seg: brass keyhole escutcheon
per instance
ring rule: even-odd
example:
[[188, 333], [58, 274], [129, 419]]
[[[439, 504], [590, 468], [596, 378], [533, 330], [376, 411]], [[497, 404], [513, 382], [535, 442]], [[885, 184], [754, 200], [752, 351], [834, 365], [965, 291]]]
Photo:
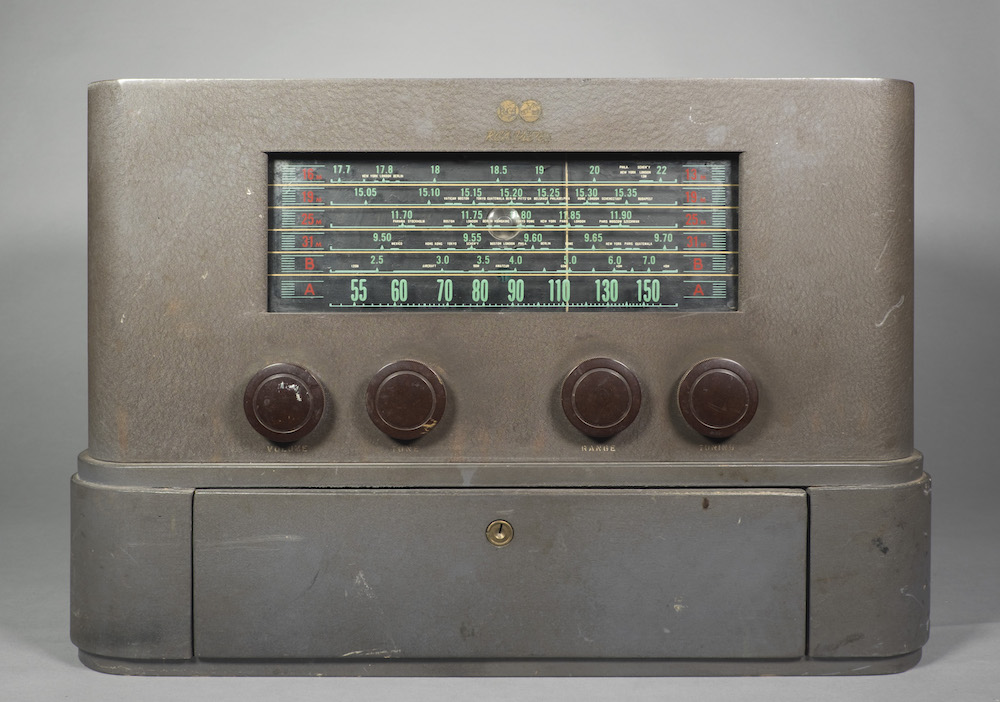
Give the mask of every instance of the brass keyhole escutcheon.
[[486, 532], [486, 536], [489, 542], [495, 546], [500, 547], [505, 546], [510, 543], [513, 537], [513, 529], [510, 523], [504, 520], [495, 520], [488, 525]]

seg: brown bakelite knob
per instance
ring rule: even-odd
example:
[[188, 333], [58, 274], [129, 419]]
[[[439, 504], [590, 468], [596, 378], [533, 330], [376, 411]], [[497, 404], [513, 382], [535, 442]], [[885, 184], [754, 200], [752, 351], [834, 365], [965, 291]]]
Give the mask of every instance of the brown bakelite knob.
[[749, 424], [755, 414], [758, 404], [758, 391], [756, 383], [748, 371], [739, 363], [725, 358], [711, 358], [696, 364], [681, 379], [678, 391], [678, 404], [684, 419], [694, 430], [709, 438], [720, 439], [731, 437]]
[[285, 363], [280, 363], [267, 366], [254, 375], [247, 386], [244, 395], [244, 408], [247, 419], [253, 428], [266, 438], [279, 443], [294, 442], [306, 436], [317, 426], [324, 412], [325, 400], [322, 386], [311, 372], [299, 366]]
[[569, 421], [585, 435], [595, 438], [606, 438], [618, 433], [631, 424], [638, 414], [641, 403], [641, 391], [637, 376], [627, 367], [618, 361], [608, 358], [594, 358], [581, 363], [569, 373], [562, 386], [562, 407]]
[[446, 390], [439, 376], [428, 366], [417, 361], [405, 360], [388, 364], [376, 373], [368, 385], [366, 403], [368, 413], [375, 426], [391, 437], [402, 440], [414, 439], [424, 435], [436, 426], [443, 416], [446, 402]]

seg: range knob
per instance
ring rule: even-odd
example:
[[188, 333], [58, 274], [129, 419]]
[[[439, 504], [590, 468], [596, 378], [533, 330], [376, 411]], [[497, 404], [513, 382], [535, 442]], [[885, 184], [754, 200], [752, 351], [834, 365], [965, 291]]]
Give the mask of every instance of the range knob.
[[678, 405], [685, 420], [696, 432], [713, 439], [722, 439], [730, 437], [742, 430], [751, 422], [758, 405], [758, 389], [753, 377], [742, 365], [732, 360], [723, 358], [711, 358], [696, 364], [680, 380], [678, 392]]
[[367, 388], [366, 407], [372, 422], [382, 431], [394, 439], [407, 440], [419, 438], [433, 429], [443, 417], [446, 403], [446, 389], [439, 376], [428, 365], [412, 360], [403, 360], [386, 365], [373, 376]]
[[319, 423], [325, 409], [325, 396], [321, 385], [314, 375], [303, 367], [286, 363], [278, 363], [267, 366], [256, 373], [247, 385], [244, 395], [244, 410], [249, 423], [256, 431], [269, 440], [280, 443], [294, 442], [308, 435]]
[[569, 373], [562, 386], [562, 407], [568, 419], [579, 431], [592, 438], [606, 438], [614, 435], [629, 426], [638, 414], [641, 404], [641, 388], [636, 376], [627, 366], [611, 358], [594, 358], [582, 362]]

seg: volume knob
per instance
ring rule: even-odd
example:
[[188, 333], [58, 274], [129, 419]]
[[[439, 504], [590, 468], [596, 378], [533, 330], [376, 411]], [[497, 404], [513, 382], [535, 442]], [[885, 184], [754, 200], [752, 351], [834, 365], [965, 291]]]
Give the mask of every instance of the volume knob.
[[294, 442], [306, 436], [316, 427], [323, 415], [325, 400], [323, 389], [316, 377], [307, 369], [293, 364], [279, 363], [267, 366], [256, 373], [247, 385], [244, 394], [244, 410], [248, 421], [255, 430], [269, 440], [281, 443]]

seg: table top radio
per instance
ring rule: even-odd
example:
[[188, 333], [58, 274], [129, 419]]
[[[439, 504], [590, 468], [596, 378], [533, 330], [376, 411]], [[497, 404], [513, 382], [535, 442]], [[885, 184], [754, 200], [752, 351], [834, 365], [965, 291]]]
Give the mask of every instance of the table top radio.
[[799, 674], [895, 672], [916, 664], [928, 633], [930, 484], [913, 444], [913, 97], [910, 83], [887, 80], [123, 80], [93, 84], [89, 96], [89, 441], [72, 482], [72, 637], [85, 664], [106, 672], [148, 674]]

